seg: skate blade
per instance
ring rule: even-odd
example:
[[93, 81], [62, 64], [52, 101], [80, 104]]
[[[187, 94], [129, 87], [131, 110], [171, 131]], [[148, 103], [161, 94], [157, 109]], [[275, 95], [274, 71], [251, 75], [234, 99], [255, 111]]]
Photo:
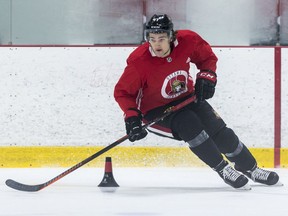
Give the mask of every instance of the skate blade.
[[243, 191], [250, 190], [252, 189], [250, 185], [247, 183], [247, 184], [239, 188], [237, 188], [235, 189]]
[[281, 182], [279, 181], [275, 184], [270, 186], [280, 187], [285, 185]]
[[263, 184], [259, 183], [256, 182], [256, 183], [251, 186], [255, 187], [262, 187], [260, 186], [265, 187], [281, 187], [285, 185], [281, 182], [279, 180], [276, 184], [272, 185]]

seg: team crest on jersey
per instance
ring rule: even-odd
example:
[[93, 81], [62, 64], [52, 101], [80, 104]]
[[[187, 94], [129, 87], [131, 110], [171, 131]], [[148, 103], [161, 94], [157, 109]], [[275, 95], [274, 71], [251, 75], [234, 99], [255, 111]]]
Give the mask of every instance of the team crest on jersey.
[[161, 93], [163, 97], [168, 99], [177, 97], [182, 94], [186, 92], [187, 92], [187, 88], [188, 74], [186, 71], [180, 70], [175, 72], [174, 72], [166, 77], [164, 81], [162, 86]]

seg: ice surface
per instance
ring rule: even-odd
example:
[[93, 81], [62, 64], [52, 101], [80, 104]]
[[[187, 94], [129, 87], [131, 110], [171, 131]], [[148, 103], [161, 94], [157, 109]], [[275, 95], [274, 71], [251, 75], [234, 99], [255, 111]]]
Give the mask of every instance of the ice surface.
[[98, 186], [103, 177], [104, 168], [82, 168], [70, 174], [39, 192], [20, 192], [5, 186], [5, 180], [9, 178], [27, 184], [36, 184], [43, 183], [61, 173], [66, 168], [12, 169], [0, 169], [0, 216], [14, 216], [18, 215], [25, 216], [63, 216], [67, 215], [72, 216], [111, 215], [144, 216], [196, 215], [215, 216], [219, 215], [244, 216], [254, 215], [269, 216], [286, 216], [288, 212], [287, 200], [288, 196], [288, 169], [276, 169], [284, 186], [280, 187], [269, 187], [251, 182], [252, 191], [242, 191], [236, 190], [225, 184], [214, 171], [208, 168], [116, 168], [112, 169], [115, 180], [121, 186], [113, 192], [102, 192]]

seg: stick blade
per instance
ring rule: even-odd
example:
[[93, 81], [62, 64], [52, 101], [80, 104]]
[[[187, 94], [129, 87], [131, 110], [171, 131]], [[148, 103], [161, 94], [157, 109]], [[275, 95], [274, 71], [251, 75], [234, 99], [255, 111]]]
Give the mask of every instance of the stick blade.
[[44, 188], [45, 186], [45, 184], [33, 185], [28, 185], [20, 183], [11, 179], [7, 179], [5, 183], [7, 186], [16, 190], [30, 192], [35, 192], [40, 190]]

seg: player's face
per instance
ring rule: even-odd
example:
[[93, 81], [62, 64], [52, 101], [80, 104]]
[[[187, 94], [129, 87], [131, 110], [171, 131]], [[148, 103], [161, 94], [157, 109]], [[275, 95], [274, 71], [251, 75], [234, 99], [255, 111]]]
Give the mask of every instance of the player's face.
[[154, 52], [157, 57], [163, 57], [161, 58], [168, 56], [170, 53], [170, 41], [171, 41], [167, 34], [168, 33], [160, 33], [156, 34], [152, 33], [149, 33], [149, 42]]

